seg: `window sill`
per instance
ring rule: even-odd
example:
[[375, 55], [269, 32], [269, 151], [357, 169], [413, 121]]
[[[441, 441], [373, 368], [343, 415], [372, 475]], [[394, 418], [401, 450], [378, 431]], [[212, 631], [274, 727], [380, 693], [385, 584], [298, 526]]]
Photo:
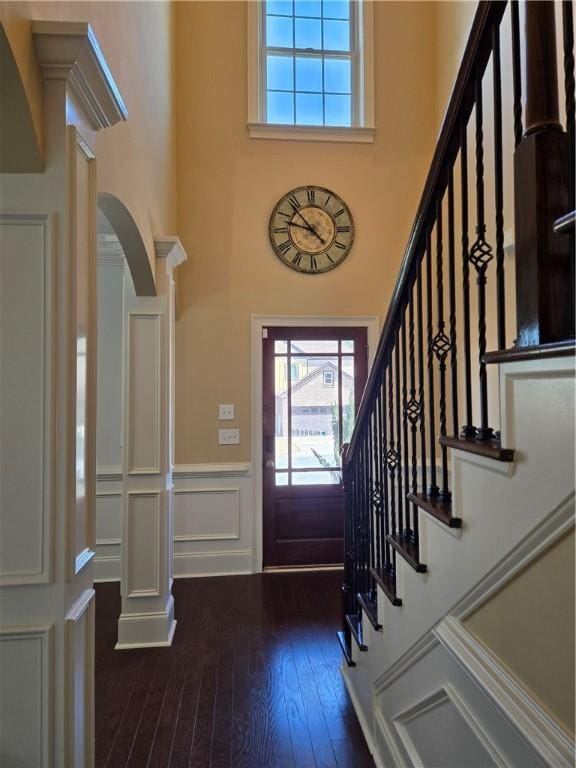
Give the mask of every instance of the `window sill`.
[[248, 131], [251, 138], [285, 140], [316, 141], [344, 142], [355, 143], [374, 143], [376, 129], [372, 127], [352, 127], [318, 126], [307, 126], [285, 125], [258, 123], [248, 123]]

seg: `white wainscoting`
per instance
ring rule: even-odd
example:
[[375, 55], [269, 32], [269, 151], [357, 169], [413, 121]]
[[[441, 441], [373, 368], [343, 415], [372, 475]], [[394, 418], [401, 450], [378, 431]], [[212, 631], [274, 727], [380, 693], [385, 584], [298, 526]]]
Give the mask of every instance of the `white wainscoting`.
[[573, 764], [572, 741], [526, 690], [521, 688], [495, 657], [488, 653], [457, 619], [448, 616], [434, 631], [429, 633], [397, 664], [392, 667], [373, 688], [374, 704], [374, 730], [368, 734], [373, 740], [377, 765], [393, 765], [398, 767], [434, 766], [438, 768], [472, 768], [494, 766], [498, 768], [543, 768], [551, 766], [567, 768]]
[[100, 582], [121, 581], [122, 523], [122, 496], [123, 490], [122, 467], [99, 467], [97, 475], [96, 514], [96, 552], [94, 560], [94, 582]]
[[187, 577], [253, 573], [253, 561], [254, 520], [253, 505], [252, 472], [250, 464], [224, 464], [178, 465], [174, 468], [174, 577]]
[[54, 726], [52, 704], [54, 692], [53, 667], [53, 625], [4, 627], [0, 632], [0, 677], [2, 688], [0, 699], [0, 760], [3, 766], [45, 766], [52, 765]]
[[51, 356], [54, 303], [53, 298], [54, 261], [53, 230], [50, 214], [38, 213], [1, 213], [0, 218], [0, 365], [2, 372], [0, 380], [0, 410], [2, 414], [0, 425], [0, 564], [0, 585], [45, 583], [51, 581], [52, 526], [52, 493], [50, 468], [52, 437], [53, 364]]
[[66, 768], [74, 768], [91, 765], [94, 752], [94, 672], [95, 592], [92, 588], [83, 592], [66, 616], [66, 688], [67, 710], [66, 737]]

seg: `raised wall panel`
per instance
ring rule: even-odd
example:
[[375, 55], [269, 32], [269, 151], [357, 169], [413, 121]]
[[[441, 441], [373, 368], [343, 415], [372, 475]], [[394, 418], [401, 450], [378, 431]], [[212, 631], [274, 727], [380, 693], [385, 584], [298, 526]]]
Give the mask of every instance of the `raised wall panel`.
[[402, 714], [395, 717], [394, 722], [406, 749], [415, 765], [429, 765], [438, 768], [479, 768], [496, 768], [499, 764], [493, 758], [469, 723], [450, 688], [447, 686], [426, 697]]
[[160, 564], [158, 560], [161, 544], [161, 499], [163, 492], [128, 492], [127, 497], [127, 530], [125, 535], [126, 547], [127, 597], [144, 597], [159, 596], [161, 592], [160, 575]]
[[0, 214], [0, 583], [4, 585], [47, 582], [50, 577], [51, 526], [51, 499], [49, 453], [50, 445], [52, 388], [50, 358], [51, 333], [53, 249], [51, 237], [50, 217], [46, 214]]
[[71, 251], [75, 257], [72, 271], [74, 279], [73, 338], [75, 361], [74, 412], [75, 434], [75, 458], [71, 481], [70, 492], [73, 503], [69, 513], [68, 530], [69, 576], [78, 573], [90, 560], [94, 554], [95, 514], [94, 504], [95, 486], [95, 357], [95, 223], [96, 203], [94, 155], [78, 130], [70, 125], [68, 131], [71, 214], [73, 224], [71, 232]]
[[96, 545], [113, 544], [120, 544], [122, 536], [122, 493], [119, 491], [112, 491], [108, 492], [98, 492], [96, 499]]
[[116, 466], [122, 466], [122, 391], [123, 345], [122, 332], [123, 326], [124, 258], [102, 262], [99, 253], [98, 260], [98, 353], [97, 376], [98, 421], [97, 430], [97, 468]]
[[194, 541], [230, 539], [238, 539], [240, 535], [240, 488], [210, 489], [200, 488], [186, 491], [176, 491], [174, 503], [175, 507], [174, 526], [176, 541]]
[[52, 625], [24, 627], [8, 627], [0, 631], [0, 765], [12, 768], [52, 765], [53, 722], [52, 718], [53, 670]]
[[76, 768], [80, 766], [92, 768], [94, 749], [94, 670], [95, 594], [94, 589], [84, 591], [78, 600], [71, 608], [66, 617], [66, 671], [67, 715], [66, 768]]
[[128, 473], [133, 474], [159, 474], [161, 469], [161, 430], [162, 426], [161, 405], [161, 328], [162, 318], [160, 314], [144, 314], [130, 313], [128, 321], [128, 406], [129, 412], [128, 425]]

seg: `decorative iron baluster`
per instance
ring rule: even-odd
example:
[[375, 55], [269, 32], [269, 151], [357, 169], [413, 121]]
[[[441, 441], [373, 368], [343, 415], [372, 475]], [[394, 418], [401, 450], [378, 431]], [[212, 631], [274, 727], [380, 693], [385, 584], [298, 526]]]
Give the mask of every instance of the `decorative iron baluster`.
[[486, 228], [485, 221], [484, 190], [483, 112], [482, 95], [482, 79], [476, 79], [476, 186], [477, 208], [477, 223], [476, 230], [477, 238], [470, 251], [469, 259], [476, 269], [477, 275], [478, 297], [478, 351], [480, 395], [480, 426], [476, 431], [476, 437], [481, 440], [490, 440], [493, 436], [493, 432], [488, 423], [488, 399], [486, 365], [482, 360], [486, 350], [486, 274], [488, 265], [493, 258], [492, 249], [485, 239]]
[[404, 521], [404, 502], [402, 472], [402, 423], [401, 390], [400, 345], [400, 332], [397, 328], [394, 341], [395, 368], [396, 384], [395, 388], [396, 398], [395, 406], [397, 447], [398, 462], [397, 473], [397, 483], [398, 535], [403, 537], [405, 528]]
[[389, 363], [388, 398], [389, 438], [388, 448], [386, 454], [386, 465], [388, 472], [390, 484], [390, 512], [391, 516], [390, 525], [390, 535], [394, 536], [398, 528], [397, 523], [396, 490], [396, 472], [398, 465], [398, 454], [395, 447], [394, 414], [394, 383], [392, 353], [390, 353]]
[[522, 96], [521, 63], [520, 36], [519, 27], [519, 13], [518, 0], [511, 0], [512, 56], [513, 90], [514, 135], [515, 147], [519, 145], [522, 139], [523, 134], [522, 117]]
[[423, 279], [422, 270], [422, 259], [418, 259], [417, 286], [417, 318], [418, 340], [418, 364], [419, 386], [418, 418], [420, 426], [420, 452], [421, 474], [421, 485], [423, 495], [427, 492], [426, 440], [425, 405], [425, 397], [424, 350], [423, 313], [423, 298], [422, 283]]
[[494, 143], [495, 202], [496, 269], [496, 293], [497, 327], [498, 348], [503, 350], [506, 346], [505, 311], [504, 241], [503, 194], [502, 129], [502, 103], [501, 80], [500, 45], [499, 25], [495, 24], [492, 31], [493, 63]]
[[380, 413], [381, 385], [377, 390], [376, 400], [374, 406], [373, 417], [375, 421], [373, 459], [374, 463], [375, 483], [373, 493], [373, 501], [375, 516], [375, 557], [373, 561], [373, 566], [378, 569], [382, 567], [381, 554], [381, 530], [383, 510], [381, 451], [381, 428]]
[[[405, 404], [405, 423], [410, 422], [411, 432], [412, 494], [416, 495], [418, 488], [418, 482], [417, 469], [418, 465], [417, 448], [417, 433], [420, 417], [420, 404], [416, 396], [415, 355], [414, 308], [413, 285], [411, 287], [408, 303], [409, 345], [410, 398]], [[418, 531], [418, 511], [416, 505], [412, 502], [412, 541], [417, 547], [419, 538]], [[408, 490], [408, 482], [405, 486]]]
[[433, 299], [432, 284], [432, 257], [431, 232], [428, 230], [426, 242], [426, 272], [427, 294], [427, 332], [428, 350], [427, 355], [428, 379], [429, 430], [430, 430], [429, 442], [430, 452], [430, 485], [428, 489], [428, 495], [431, 497], [437, 497], [439, 493], [436, 476], [435, 413], [434, 383], [433, 348], [433, 310], [432, 303]]
[[388, 484], [388, 479], [386, 475], [386, 455], [388, 443], [388, 434], [386, 413], [387, 371], [386, 363], [382, 368], [382, 396], [380, 406], [380, 417], [382, 425], [382, 446], [381, 455], [384, 507], [382, 540], [384, 544], [384, 563], [387, 570], [389, 570], [391, 562], [391, 547], [385, 536], [391, 533], [391, 514], [389, 501]]
[[575, 131], [575, 106], [574, 43], [573, 8], [573, 0], [564, 0], [562, 4], [563, 38], [566, 122], [566, 130], [568, 141], [569, 202], [569, 211], [575, 211], [575, 144], [576, 140]]
[[458, 435], [459, 426], [458, 413], [458, 389], [456, 311], [455, 253], [454, 208], [454, 174], [452, 168], [449, 175], [448, 192], [448, 249], [449, 283], [450, 338], [451, 356], [451, 387], [452, 409], [452, 428], [454, 436]]
[[476, 430], [473, 423], [472, 400], [470, 326], [469, 268], [468, 209], [468, 167], [467, 144], [467, 127], [465, 123], [461, 129], [460, 143], [461, 165], [461, 204], [462, 278], [463, 300], [463, 332], [465, 375], [465, 398], [466, 412], [465, 423], [462, 429], [461, 436], [465, 439], [470, 439], [475, 436]]
[[[437, 332], [433, 340], [433, 350], [439, 365], [440, 392], [439, 397], [439, 423], [441, 436], [446, 436], [446, 359], [450, 351], [450, 340], [444, 331], [445, 326], [444, 317], [443, 259], [443, 221], [442, 200], [438, 200], [436, 211], [436, 273], [437, 295]], [[450, 501], [450, 494], [448, 486], [448, 466], [447, 447], [441, 444], [440, 449], [442, 473], [442, 483], [441, 498], [446, 501]]]
[[404, 526], [403, 534], [410, 542], [414, 543], [413, 528], [410, 511], [410, 503], [408, 502], [407, 495], [409, 491], [410, 468], [409, 461], [408, 422], [406, 415], [406, 410], [408, 394], [407, 359], [406, 328], [406, 309], [404, 312], [401, 328], [401, 348], [402, 370], [402, 405], [401, 410], [403, 426], [404, 478], [404, 503], [405, 507]]

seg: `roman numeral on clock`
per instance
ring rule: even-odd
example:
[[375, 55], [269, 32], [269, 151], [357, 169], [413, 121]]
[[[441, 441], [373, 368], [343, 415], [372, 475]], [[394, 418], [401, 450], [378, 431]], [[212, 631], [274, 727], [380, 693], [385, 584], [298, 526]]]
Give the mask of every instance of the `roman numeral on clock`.
[[296, 197], [296, 196], [293, 195], [289, 197], [288, 202], [293, 209], [295, 211], [296, 211], [302, 206]]
[[286, 226], [284, 227], [274, 227], [273, 232], [276, 233], [287, 233], [288, 231], [288, 227]]
[[336, 231], [339, 233], [348, 233], [351, 231], [351, 227], [349, 226], [337, 226]]
[[336, 218], [340, 216], [345, 213], [345, 209], [344, 208], [340, 208], [339, 210], [334, 213], [334, 217]]
[[285, 254], [292, 246], [291, 240], [287, 240], [277, 245], [279, 250], [280, 250], [282, 254]]
[[310, 268], [314, 270], [318, 269], [317, 268], [317, 263], [316, 256], [311, 254], [310, 257]]
[[346, 249], [346, 245], [336, 240], [336, 241], [334, 244], [336, 247], [342, 250]]
[[307, 190], [307, 195], [308, 203], [312, 205], [315, 204], [315, 190]]
[[291, 262], [294, 266], [298, 266], [300, 263], [302, 258], [302, 254], [298, 251], [295, 256], [292, 258], [292, 262]]

